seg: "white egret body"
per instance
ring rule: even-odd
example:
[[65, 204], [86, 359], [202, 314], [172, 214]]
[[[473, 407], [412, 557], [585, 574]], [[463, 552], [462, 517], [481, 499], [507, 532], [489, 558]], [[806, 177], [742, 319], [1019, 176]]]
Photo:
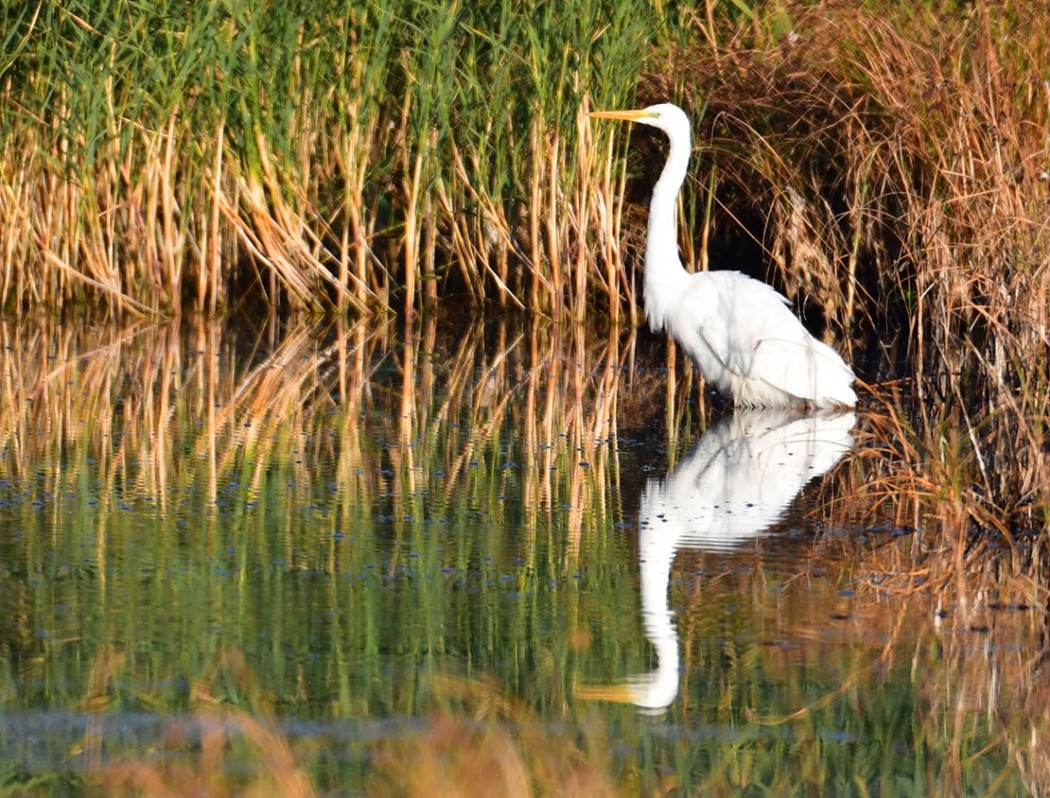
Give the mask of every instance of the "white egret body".
[[657, 104], [641, 110], [591, 112], [592, 117], [634, 121], [661, 129], [670, 141], [669, 157], [652, 194], [649, 214], [644, 277], [645, 312], [653, 331], [666, 330], [695, 362], [705, 379], [736, 404], [751, 407], [854, 407], [853, 371], [832, 348], [812, 336], [789, 309], [787, 299], [769, 286], [734, 271], [688, 273], [678, 258], [676, 200], [687, 171], [690, 154], [690, 121], [684, 112], [673, 104]]

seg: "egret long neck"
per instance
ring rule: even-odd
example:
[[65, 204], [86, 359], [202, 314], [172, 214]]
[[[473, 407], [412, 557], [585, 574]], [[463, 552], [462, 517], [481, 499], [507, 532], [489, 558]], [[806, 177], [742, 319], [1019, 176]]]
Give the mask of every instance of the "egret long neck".
[[671, 144], [667, 162], [654, 188], [649, 211], [644, 279], [644, 289], [646, 314], [653, 329], [662, 329], [666, 325], [664, 315], [670, 307], [671, 301], [680, 291], [687, 274], [679, 258], [677, 239], [677, 197], [687, 172], [691, 148], [688, 130], [671, 137]]

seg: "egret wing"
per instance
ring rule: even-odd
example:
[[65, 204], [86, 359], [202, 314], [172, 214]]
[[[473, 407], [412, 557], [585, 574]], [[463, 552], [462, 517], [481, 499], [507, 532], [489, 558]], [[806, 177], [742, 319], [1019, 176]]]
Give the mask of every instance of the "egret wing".
[[853, 404], [856, 398], [851, 386], [854, 374], [831, 347], [811, 337], [804, 339], [780, 338], [770, 337], [762, 340], [756, 347], [752, 361], [752, 374], [768, 384], [793, 396], [814, 399], [822, 403]]
[[689, 332], [705, 346], [721, 366], [737, 376], [748, 377], [753, 373], [755, 355], [762, 341], [780, 339], [791, 333], [791, 323], [801, 327], [787, 307], [787, 300], [772, 288], [736, 272], [721, 271], [696, 274], [677, 311], [677, 315], [685, 322]]
[[832, 348], [812, 337], [790, 310], [786, 298], [767, 285], [735, 272], [712, 272], [697, 276], [681, 303], [680, 314], [688, 319], [692, 334], [688, 348], [707, 376], [717, 376], [722, 368], [721, 381], [735, 383], [740, 391], [737, 398], [747, 404], [769, 404], [771, 398], [781, 393], [807, 401], [814, 400], [820, 403], [852, 404], [856, 399], [850, 386], [853, 373]]

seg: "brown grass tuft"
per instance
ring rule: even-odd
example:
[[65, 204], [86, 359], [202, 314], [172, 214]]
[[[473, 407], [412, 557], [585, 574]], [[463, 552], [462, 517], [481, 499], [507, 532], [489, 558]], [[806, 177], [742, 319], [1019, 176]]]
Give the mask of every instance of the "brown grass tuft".
[[711, 228], [710, 259], [717, 267], [748, 268], [733, 254], [756, 249], [787, 294], [817, 304], [833, 329], [860, 328], [887, 337], [906, 332], [918, 362], [973, 346], [1000, 374], [1013, 353], [1029, 364], [1046, 356], [1050, 265], [1050, 187], [1045, 176], [1050, 165], [1050, 90], [1041, 76], [1050, 57], [1050, 42], [1041, 26], [1020, 22], [1039, 18], [1045, 10], [1037, 0], [1013, 0], [990, 7], [983, 2], [961, 9], [948, 2], [940, 12], [926, 7], [826, 3], [787, 6], [794, 23], [779, 39], [751, 25], [735, 28], [699, 17], [694, 23], [703, 33], [683, 52], [674, 52], [643, 86], [643, 102], [673, 96], [680, 86], [697, 119], [697, 193], [714, 188], [713, 219], [707, 220], [702, 200], [694, 205], [694, 238]]

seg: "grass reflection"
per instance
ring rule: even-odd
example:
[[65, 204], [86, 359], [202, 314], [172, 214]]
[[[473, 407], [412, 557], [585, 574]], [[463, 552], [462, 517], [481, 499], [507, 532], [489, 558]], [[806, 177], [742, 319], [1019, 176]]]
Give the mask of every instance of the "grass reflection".
[[984, 414], [925, 398], [873, 395], [858, 415], [856, 447], [769, 531], [729, 553], [683, 549], [672, 561], [666, 591], [681, 655], [677, 698], [660, 717], [642, 717], [630, 707], [578, 700], [581, 686], [612, 682], [655, 666], [640, 610], [638, 520], [645, 483], [662, 478], [721, 416], [691, 391], [688, 373], [669, 368], [631, 331], [599, 335], [527, 319], [455, 326], [424, 318], [404, 328], [394, 321], [240, 332], [208, 322], [117, 328], [65, 326], [47, 320], [0, 324], [0, 780], [10, 792], [126, 791], [283, 792], [454, 793], [478, 782], [505, 794], [733, 794], [743, 790], [956, 794], [1050, 790], [1050, 769], [1039, 742], [1046, 731], [1046, 647], [1045, 452], [1032, 443], [1043, 422], [1034, 391], [1012, 416], [1007, 402]]

